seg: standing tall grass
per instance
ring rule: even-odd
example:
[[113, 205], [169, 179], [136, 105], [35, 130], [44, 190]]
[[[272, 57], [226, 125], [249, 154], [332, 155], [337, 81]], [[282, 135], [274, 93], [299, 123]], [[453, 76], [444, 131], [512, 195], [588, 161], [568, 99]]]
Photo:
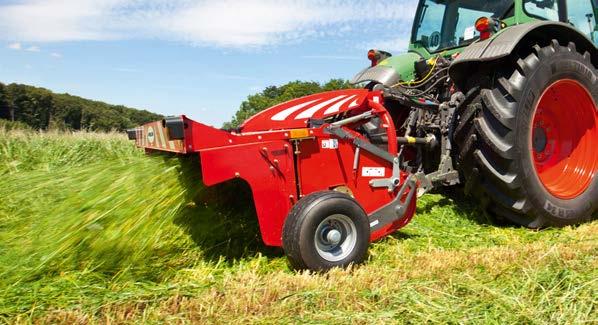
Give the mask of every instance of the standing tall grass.
[[56, 168], [82, 166], [99, 161], [115, 160], [119, 161], [133, 157], [142, 157], [143, 153], [129, 144], [123, 135], [118, 133], [93, 133], [84, 131], [72, 132], [51, 131], [47, 132], [37, 131], [26, 128], [17, 128], [12, 124], [1, 123], [0, 128], [0, 175], [35, 170], [43, 170], [48, 171]]

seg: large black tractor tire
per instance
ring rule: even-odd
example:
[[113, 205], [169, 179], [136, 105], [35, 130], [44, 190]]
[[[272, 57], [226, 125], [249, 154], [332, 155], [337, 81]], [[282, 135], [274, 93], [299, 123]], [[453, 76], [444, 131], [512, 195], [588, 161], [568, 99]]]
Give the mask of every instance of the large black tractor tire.
[[352, 264], [360, 264], [366, 259], [370, 236], [370, 228], [367, 215], [358, 203], [348, 195], [333, 191], [324, 191], [310, 194], [300, 200], [293, 208], [286, 219], [283, 229], [283, 248], [292, 267], [299, 270], [326, 271], [335, 267], [346, 267]]
[[589, 53], [578, 53], [574, 42], [564, 46], [556, 41], [546, 46], [533, 46], [530, 53], [514, 60], [511, 68], [500, 67], [473, 99], [457, 112], [457, 122], [453, 135], [458, 148], [456, 160], [465, 183], [465, 191], [481, 200], [491, 214], [528, 228], [558, 227], [580, 223], [592, 219], [598, 208], [598, 116], [596, 104], [598, 100], [598, 72], [593, 64]]

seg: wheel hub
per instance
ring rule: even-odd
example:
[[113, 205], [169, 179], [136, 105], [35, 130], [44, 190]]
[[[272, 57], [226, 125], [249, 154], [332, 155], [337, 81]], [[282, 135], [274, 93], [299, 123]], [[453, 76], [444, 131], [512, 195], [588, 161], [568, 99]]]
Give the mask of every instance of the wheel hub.
[[546, 132], [544, 128], [540, 127], [535, 127], [533, 133], [533, 147], [535, 152], [540, 153], [538, 152], [543, 152], [546, 148], [547, 143]]
[[566, 79], [557, 81], [548, 87], [541, 97], [536, 107], [532, 124], [531, 147], [534, 166], [539, 179], [546, 189], [555, 197], [566, 200], [574, 199], [585, 192], [590, 185], [598, 168], [598, 115], [594, 101], [588, 90], [577, 81]]
[[336, 262], [342, 260], [351, 254], [356, 245], [357, 237], [357, 231], [354, 222], [346, 215], [337, 214], [328, 217], [321, 222], [318, 226], [314, 238], [314, 242], [317, 253], [323, 258], [330, 262]]
[[335, 229], [329, 230], [326, 236], [327, 241], [333, 245], [337, 245], [340, 243], [342, 234], [341, 233], [341, 232]]

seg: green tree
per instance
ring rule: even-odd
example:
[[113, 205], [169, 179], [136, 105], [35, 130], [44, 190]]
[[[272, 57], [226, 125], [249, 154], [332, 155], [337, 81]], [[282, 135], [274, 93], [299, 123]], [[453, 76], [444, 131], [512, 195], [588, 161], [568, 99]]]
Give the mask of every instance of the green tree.
[[232, 121], [225, 123], [223, 127], [229, 129], [238, 127], [247, 119], [265, 109], [284, 102], [301, 97], [310, 95], [321, 92], [343, 89], [347, 89], [352, 87], [348, 81], [340, 79], [333, 79], [325, 83], [294, 81], [281, 86], [270, 86], [266, 88], [261, 92], [253, 95], [248, 96], [246, 100], [242, 102], [239, 109], [235, 114]]
[[4, 84], [0, 83], [0, 119], [3, 119], [12, 120], [10, 101], [6, 87]]
[[110, 105], [102, 102], [89, 100], [67, 94], [55, 94], [46, 89], [17, 84], [11, 84], [7, 86], [0, 84], [0, 119], [10, 119], [22, 122], [36, 129], [58, 128], [79, 130], [83, 129], [104, 131], [115, 130], [122, 130], [164, 118], [163, 116], [144, 110], [138, 110], [119, 105]]

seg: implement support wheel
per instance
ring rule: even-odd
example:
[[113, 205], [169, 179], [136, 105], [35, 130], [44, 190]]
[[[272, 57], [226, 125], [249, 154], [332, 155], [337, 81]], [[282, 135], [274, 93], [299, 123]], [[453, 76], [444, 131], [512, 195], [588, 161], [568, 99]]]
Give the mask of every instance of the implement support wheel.
[[358, 203], [352, 198], [346, 194], [334, 191], [324, 191], [310, 194], [300, 200], [293, 208], [289, 214], [283, 228], [283, 247], [292, 266], [296, 269], [307, 269], [317, 271], [325, 271], [335, 267], [345, 267], [351, 264], [359, 264], [366, 258], [370, 236], [370, 228], [367, 215]]

